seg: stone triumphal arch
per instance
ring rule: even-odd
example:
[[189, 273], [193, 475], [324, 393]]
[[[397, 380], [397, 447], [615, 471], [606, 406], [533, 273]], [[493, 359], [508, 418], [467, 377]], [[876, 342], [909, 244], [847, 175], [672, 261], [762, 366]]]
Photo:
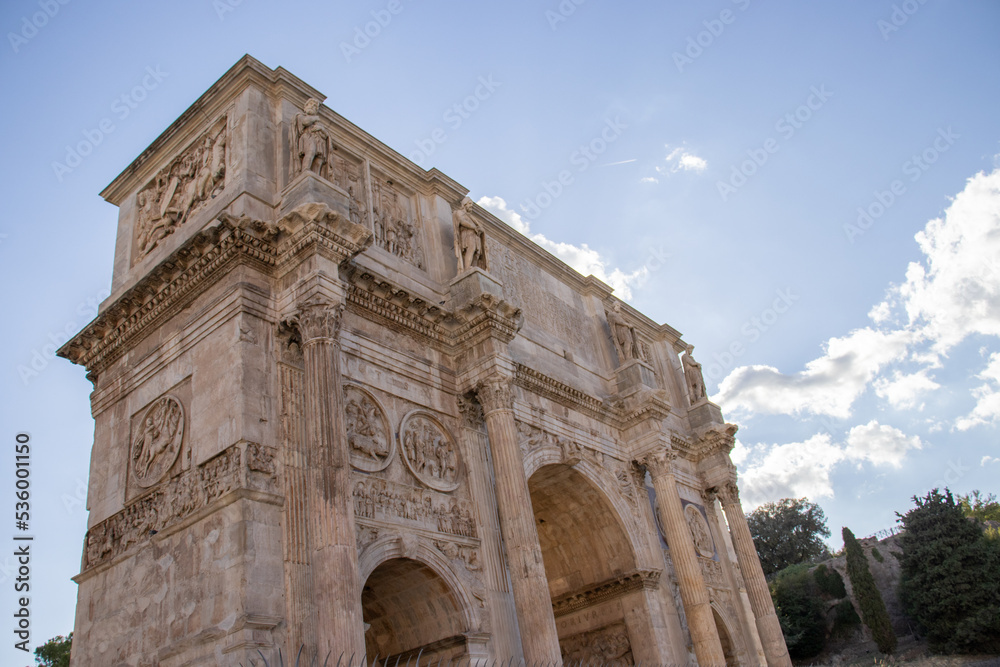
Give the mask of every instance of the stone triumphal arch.
[[466, 189], [438, 170], [423, 170], [320, 103], [324, 96], [295, 76], [245, 57], [208, 90], [101, 194], [120, 209], [112, 292], [95, 320], [59, 351], [88, 370], [96, 423], [73, 649], [74, 666], [247, 664], [264, 655], [380, 656], [380, 660], [441, 659], [786, 665], [790, 663], [742, 511], [730, 454], [736, 430], [706, 398], [699, 365], [676, 329], [655, 323], [616, 298], [603, 282], [580, 275], [469, 200]]

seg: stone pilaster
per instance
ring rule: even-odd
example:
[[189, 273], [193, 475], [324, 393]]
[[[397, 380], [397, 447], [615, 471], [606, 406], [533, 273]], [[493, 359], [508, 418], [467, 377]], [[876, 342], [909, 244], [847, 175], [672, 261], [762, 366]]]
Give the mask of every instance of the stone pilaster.
[[659, 450], [644, 457], [642, 461], [651, 475], [661, 514], [661, 520], [677, 576], [682, 600], [697, 661], [703, 667], [726, 665], [725, 658], [690, 530], [684, 515], [677, 489], [673, 468], [675, 453], [669, 450]]
[[780, 626], [745, 516], [739, 498], [737, 486], [733, 481], [717, 488], [717, 493], [726, 516], [738, 561], [744, 580], [760, 638], [769, 667], [790, 667], [791, 663]]
[[350, 470], [343, 415], [339, 333], [344, 304], [333, 304], [318, 298], [312, 298], [300, 304], [289, 323], [297, 327], [301, 335], [305, 372], [305, 410], [309, 473], [310, 544], [319, 655], [364, 654], [363, 619], [360, 601], [361, 587], [358, 567], [354, 516], [349, 476]]
[[561, 657], [552, 605], [528, 487], [519, 446], [513, 408], [511, 378], [496, 374], [477, 384], [476, 392], [483, 408], [495, 471], [496, 495], [501, 532], [504, 541], [525, 661], [530, 664], [560, 663]]

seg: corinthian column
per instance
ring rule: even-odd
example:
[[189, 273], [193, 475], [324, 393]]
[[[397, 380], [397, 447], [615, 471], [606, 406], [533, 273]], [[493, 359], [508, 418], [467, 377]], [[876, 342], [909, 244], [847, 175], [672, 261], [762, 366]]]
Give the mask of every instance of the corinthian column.
[[739, 565], [745, 581], [747, 592], [767, 661], [768, 667], [790, 667], [791, 663], [780, 626], [745, 516], [739, 498], [737, 485], [732, 481], [716, 489], [722, 504], [730, 530]]
[[674, 451], [660, 450], [647, 455], [642, 461], [651, 475], [661, 515], [662, 524], [677, 577], [682, 601], [697, 661], [703, 667], [725, 666], [726, 661], [711, 608], [708, 593], [697, 558], [692, 535], [684, 516], [673, 470]]
[[512, 590], [525, 660], [528, 664], [561, 663], [561, 657], [549, 590], [528, 487], [517, 437], [513, 408], [511, 382], [509, 377], [494, 376], [479, 384], [476, 391], [484, 412], [490, 446], [493, 454], [499, 521], [511, 576]]
[[353, 506], [349, 480], [349, 460], [343, 418], [339, 333], [343, 304], [334, 305], [320, 299], [312, 298], [300, 304], [290, 323], [298, 328], [301, 336], [305, 370], [305, 411], [311, 519], [309, 543], [311, 547], [319, 654], [363, 655], [365, 650]]

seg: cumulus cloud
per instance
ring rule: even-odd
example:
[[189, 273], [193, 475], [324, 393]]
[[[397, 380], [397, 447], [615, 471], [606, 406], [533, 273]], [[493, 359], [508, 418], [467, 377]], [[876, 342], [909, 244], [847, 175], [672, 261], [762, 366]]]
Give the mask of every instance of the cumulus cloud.
[[[886, 299], [869, 310], [872, 325], [826, 341], [823, 355], [807, 363], [804, 370], [789, 374], [770, 366], [737, 367], [720, 383], [718, 394], [712, 398], [727, 408], [762, 414], [813, 414], [849, 418], [856, 400], [873, 384], [876, 394], [898, 409], [921, 408], [921, 398], [941, 387], [928, 373], [929, 369], [941, 367], [948, 351], [971, 335], [1000, 336], [1000, 169], [989, 174], [981, 173], [969, 179], [964, 190], [954, 198], [942, 217], [930, 221], [915, 237], [924, 258], [907, 266], [904, 282], [889, 287]], [[1000, 364], [992, 365], [978, 377], [986, 382], [973, 392], [979, 401], [972, 412], [955, 424], [959, 430], [1000, 421]], [[893, 366], [904, 361], [919, 368], [905, 372]]]
[[810, 413], [842, 418], [850, 417], [852, 404], [858, 398], [882, 367], [905, 357], [913, 336], [909, 331], [883, 332], [869, 327], [850, 332], [847, 336], [828, 340], [825, 355], [808, 363], [804, 371], [788, 376], [769, 366], [747, 366], [737, 368], [720, 383], [718, 394], [711, 399], [727, 408], [765, 414], [795, 414]]
[[835, 443], [829, 433], [819, 433], [802, 442], [746, 445], [738, 442], [731, 455], [740, 470], [740, 488], [749, 509], [763, 503], [789, 497], [832, 498], [834, 494], [831, 476], [839, 464], [852, 463], [861, 467], [866, 463], [881, 467], [900, 468], [909, 450], [923, 448], [919, 436], [908, 436], [896, 428], [879, 424], [875, 419], [867, 424], [855, 426], [850, 431], [844, 444]]
[[972, 391], [978, 402], [970, 413], [956, 422], [956, 428], [963, 431], [968, 430], [976, 426], [1000, 423], [1000, 353], [993, 353], [990, 357], [987, 368], [975, 377], [986, 382]]
[[756, 445], [749, 448], [750, 459], [748, 467], [740, 472], [741, 495], [745, 498], [747, 510], [766, 502], [788, 497], [807, 497], [813, 500], [834, 495], [830, 477], [833, 468], [845, 458], [844, 450], [833, 444], [828, 434], [817, 434], [805, 441], [780, 445]]
[[897, 409], [910, 409], [916, 407], [923, 410], [923, 402], [918, 406], [921, 397], [927, 393], [940, 388], [940, 385], [928, 376], [929, 369], [925, 368], [914, 373], [905, 374], [896, 369], [890, 378], [880, 378], [875, 382], [874, 387], [878, 396], [885, 398]]
[[955, 197], [942, 218], [932, 220], [915, 237], [925, 257], [924, 262], [914, 262], [909, 265], [904, 283], [890, 290], [890, 300], [899, 302], [905, 310], [912, 326], [921, 327], [933, 346], [934, 352], [943, 354], [971, 334], [1000, 336], [1000, 169], [988, 174], [981, 173], [969, 179], [965, 189]]
[[542, 234], [531, 233], [529, 224], [516, 211], [509, 209], [504, 199], [500, 197], [483, 197], [478, 200], [478, 204], [583, 275], [593, 275], [614, 289], [621, 298], [630, 299], [632, 295], [632, 288], [641, 285], [650, 274], [646, 266], [627, 273], [616, 267], [609, 268], [605, 259], [596, 251], [583, 244], [578, 246], [566, 243], [551, 241]]
[[875, 419], [866, 424], [855, 426], [848, 433], [845, 455], [848, 459], [860, 462], [865, 461], [878, 465], [887, 465], [897, 469], [901, 467], [906, 454], [911, 449], [922, 449], [922, 444], [919, 436], [907, 436], [899, 429], [879, 424]]

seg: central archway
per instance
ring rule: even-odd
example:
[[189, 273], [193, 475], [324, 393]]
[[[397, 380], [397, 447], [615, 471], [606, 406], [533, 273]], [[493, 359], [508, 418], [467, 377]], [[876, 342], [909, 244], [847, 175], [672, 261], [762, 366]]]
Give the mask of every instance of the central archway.
[[367, 579], [362, 592], [363, 619], [366, 624], [365, 638], [367, 655], [370, 661], [378, 654], [380, 663], [388, 665], [387, 661], [405, 663], [421, 654], [421, 660], [456, 659], [467, 655], [465, 632], [465, 621], [459, 599], [444, 580], [427, 565], [408, 558], [395, 558], [378, 565]]
[[529, 488], [550, 594], [555, 610], [561, 650], [565, 661], [596, 660], [603, 662], [630, 663], [634, 660], [626, 615], [640, 603], [627, 592], [614, 593], [616, 582], [636, 571], [636, 558], [630, 541], [614, 508], [605, 495], [588, 477], [572, 467], [562, 464], [550, 464], [539, 468], [529, 479]]

